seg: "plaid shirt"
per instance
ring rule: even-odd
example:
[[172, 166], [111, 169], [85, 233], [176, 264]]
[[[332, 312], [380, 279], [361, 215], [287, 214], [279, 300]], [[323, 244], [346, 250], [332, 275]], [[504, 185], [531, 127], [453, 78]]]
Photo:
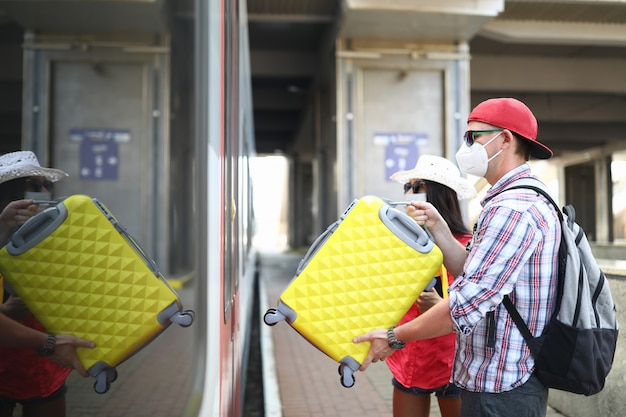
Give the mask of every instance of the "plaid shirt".
[[[467, 391], [496, 393], [510, 390], [521, 385], [528, 380], [534, 368], [534, 362], [526, 343], [502, 303], [503, 296], [508, 294], [535, 337], [541, 334], [554, 308], [558, 266], [558, 250], [561, 234], [557, 215], [549, 202], [532, 190], [518, 189], [501, 192], [507, 185], [518, 178], [532, 176], [528, 165], [524, 164], [507, 174], [490, 189], [482, 202], [483, 208], [477, 223], [473, 239], [468, 245], [469, 254], [464, 266], [464, 271], [451, 285], [449, 301], [457, 335], [457, 348], [452, 380]], [[487, 312], [494, 311], [495, 334], [492, 346], [487, 346], [488, 320]]]

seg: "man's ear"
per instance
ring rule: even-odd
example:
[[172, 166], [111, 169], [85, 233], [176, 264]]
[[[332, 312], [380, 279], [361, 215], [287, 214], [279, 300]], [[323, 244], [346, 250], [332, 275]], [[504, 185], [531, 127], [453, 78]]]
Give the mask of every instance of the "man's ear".
[[513, 142], [514, 137], [513, 133], [507, 129], [503, 129], [502, 135], [504, 138], [503, 144], [503, 148], [505, 149], [512, 145], [514, 141]]

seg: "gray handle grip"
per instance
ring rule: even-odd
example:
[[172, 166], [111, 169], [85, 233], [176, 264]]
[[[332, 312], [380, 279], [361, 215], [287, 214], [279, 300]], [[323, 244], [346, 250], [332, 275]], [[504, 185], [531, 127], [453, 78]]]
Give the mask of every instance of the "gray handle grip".
[[56, 205], [48, 208], [29, 219], [20, 227], [16, 231], [11, 238], [6, 247], [9, 254], [14, 255], [20, 255], [38, 244], [54, 231], [58, 226], [64, 222], [67, 217], [67, 210], [63, 204], [60, 203]]

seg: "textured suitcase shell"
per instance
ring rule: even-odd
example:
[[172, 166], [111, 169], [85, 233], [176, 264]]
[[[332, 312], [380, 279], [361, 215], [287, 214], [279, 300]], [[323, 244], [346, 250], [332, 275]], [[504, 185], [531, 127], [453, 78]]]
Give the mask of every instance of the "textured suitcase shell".
[[284, 319], [305, 338], [330, 357], [341, 364], [342, 384], [348, 387], [354, 383], [351, 373], [357, 370], [369, 351], [369, 343], [356, 344], [352, 342], [353, 337], [381, 327], [390, 327], [396, 325], [419, 295], [431, 282], [442, 266], [443, 255], [424, 230], [403, 212], [391, 207], [378, 197], [367, 196], [353, 202], [337, 222], [332, 225], [311, 247], [298, 268], [296, 275], [281, 295], [277, 309], [269, 309], [264, 318], [266, 324], [273, 325]]
[[183, 311], [179, 297], [162, 277], [153, 262], [145, 256], [141, 248], [100, 202], [85, 195], [74, 195], [47, 209], [32, 218], [19, 229], [8, 244], [0, 252], [0, 268], [11, 290], [21, 297], [30, 310], [48, 330], [56, 334], [67, 333], [95, 341], [96, 349], [79, 348], [77, 353], [84, 367], [94, 376], [107, 372], [105, 386], [95, 387], [97, 392], [105, 392], [116, 375], [111, 373], [112, 369], [148, 343], [174, 321], [187, 327], [193, 320], [193, 311]]

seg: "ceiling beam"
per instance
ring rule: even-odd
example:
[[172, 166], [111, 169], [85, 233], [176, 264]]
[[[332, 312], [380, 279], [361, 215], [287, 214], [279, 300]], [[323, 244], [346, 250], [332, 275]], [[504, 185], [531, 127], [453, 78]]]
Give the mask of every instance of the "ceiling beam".
[[516, 43], [576, 45], [626, 46], [626, 25], [620, 24], [581, 22], [567, 22], [494, 19], [488, 22], [480, 32], [480, 35], [503, 42]]
[[471, 89], [476, 90], [513, 91], [579, 92], [598, 92], [610, 94], [626, 94], [626, 58], [612, 58], [594, 59], [558, 57], [524, 56], [490, 55], [472, 55], [471, 66]]

